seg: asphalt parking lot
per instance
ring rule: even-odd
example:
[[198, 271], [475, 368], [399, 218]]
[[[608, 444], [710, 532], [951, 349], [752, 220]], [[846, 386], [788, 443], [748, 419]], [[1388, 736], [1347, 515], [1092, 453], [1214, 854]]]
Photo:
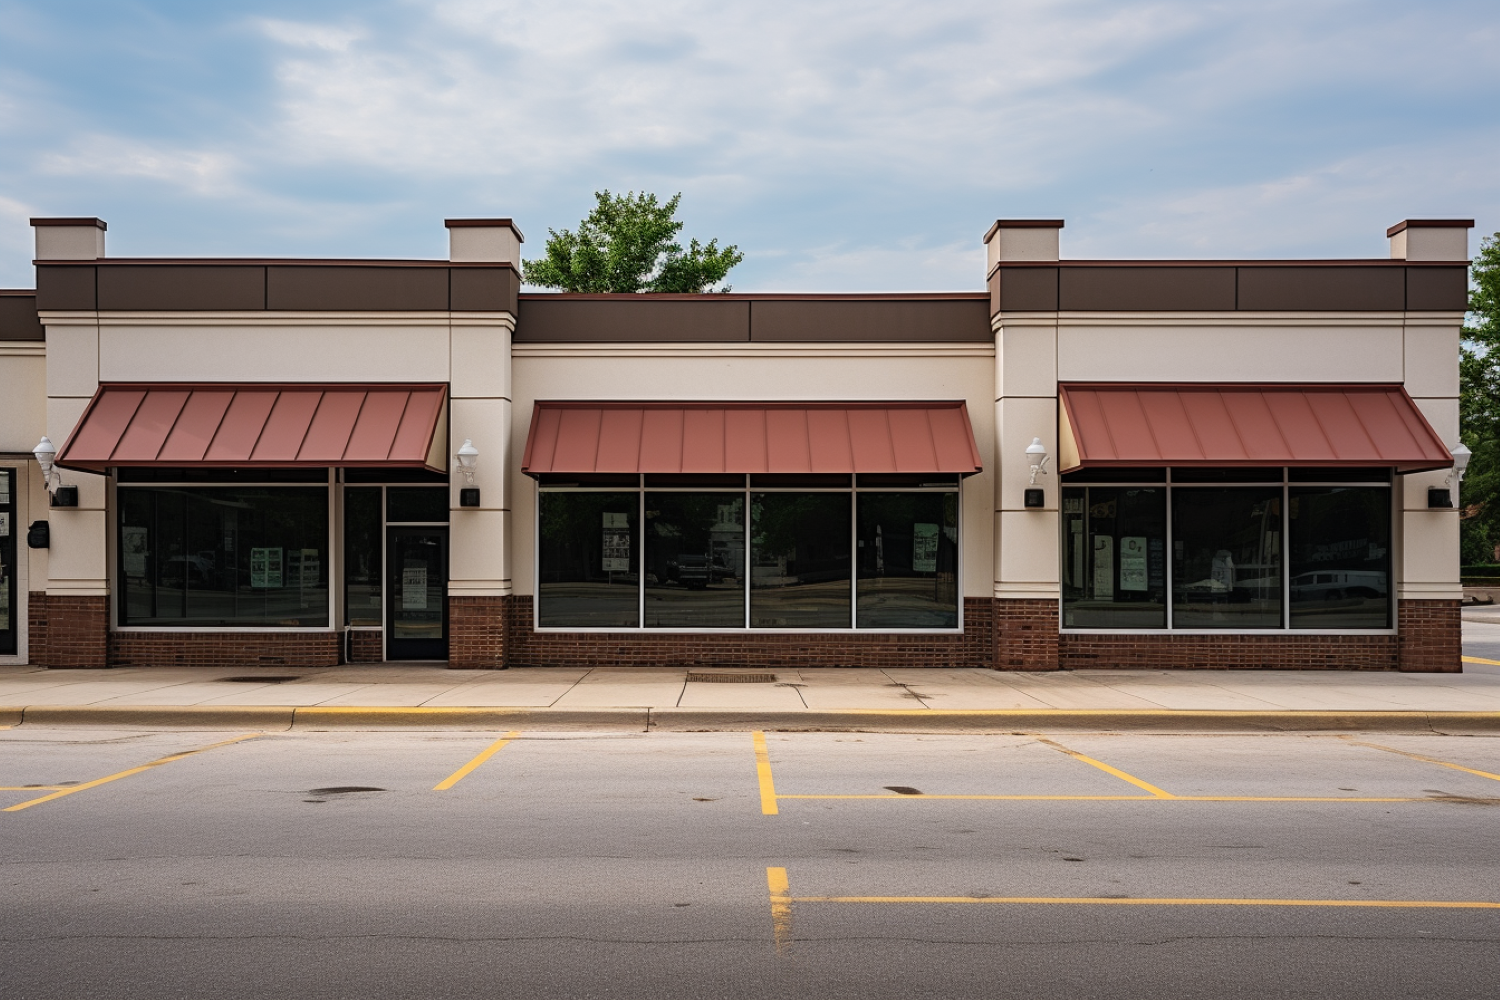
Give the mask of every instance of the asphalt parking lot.
[[1500, 739], [1484, 737], [1317, 735], [967, 735], [674, 733], [140, 732], [26, 727], [0, 732], [0, 841], [5, 844], [6, 907], [0, 908], [0, 958], [8, 997], [493, 997], [795, 997], [1491, 996], [1500, 965], [1500, 888], [1495, 832], [1500, 802]]

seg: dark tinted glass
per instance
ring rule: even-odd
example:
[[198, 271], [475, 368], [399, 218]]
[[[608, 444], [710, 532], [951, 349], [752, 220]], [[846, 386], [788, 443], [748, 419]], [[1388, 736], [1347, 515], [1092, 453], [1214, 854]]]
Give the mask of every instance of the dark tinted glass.
[[640, 486], [640, 477], [633, 474], [543, 474], [537, 477], [542, 486], [573, 486], [577, 487], [635, 489]]
[[449, 520], [449, 490], [445, 487], [389, 487], [387, 491], [387, 520], [391, 522], [445, 522]]
[[1288, 479], [1293, 482], [1346, 483], [1389, 483], [1391, 479], [1391, 468], [1305, 468], [1293, 467], [1288, 470]]
[[1173, 490], [1173, 624], [1175, 628], [1278, 628], [1282, 626], [1281, 488], [1226, 488], [1180, 489]]
[[345, 468], [341, 470], [342, 481], [346, 483], [372, 484], [391, 483], [421, 483], [444, 484], [448, 482], [447, 474], [424, 469]]
[[1062, 474], [1061, 479], [1064, 484], [1083, 483], [1166, 483], [1166, 469], [1162, 467], [1145, 467], [1143, 468], [1094, 468], [1082, 469]]
[[647, 627], [716, 628], [741, 628], [745, 625], [744, 564], [744, 496], [733, 493], [646, 493], [645, 622]]
[[382, 625], [382, 542], [381, 489], [377, 487], [345, 487], [344, 492], [344, 563], [345, 613], [346, 625]]
[[677, 488], [709, 488], [744, 489], [746, 477], [742, 474], [689, 475], [662, 474], [645, 476], [645, 487], [650, 488], [654, 487]]
[[121, 468], [116, 470], [116, 481], [125, 483], [327, 483], [329, 478], [328, 468], [297, 469], [237, 468], [196, 467], [192, 468]]
[[1244, 467], [1222, 468], [1179, 467], [1171, 469], [1172, 483], [1279, 483], [1283, 481], [1284, 470], [1280, 467]]
[[123, 625], [328, 626], [328, 493], [326, 488], [223, 488], [132, 488], [119, 490], [120, 618]]
[[752, 474], [750, 478], [750, 487], [779, 488], [839, 488], [848, 489], [852, 484], [852, 476], [837, 474]]
[[1390, 626], [1391, 496], [1389, 488], [1322, 488], [1300, 487], [1290, 489], [1290, 612], [1292, 628], [1385, 628]]
[[15, 475], [13, 470], [0, 469], [0, 655], [13, 655], [18, 650], [17, 604], [17, 563], [18, 549], [17, 542], [21, 527], [17, 524]]
[[752, 493], [751, 626], [768, 628], [851, 628], [851, 579], [850, 574], [851, 494], [846, 493]]
[[539, 494], [539, 573], [537, 589], [538, 623], [545, 627], [637, 627], [639, 623], [638, 567], [638, 507], [640, 496], [637, 492], [586, 492], [544, 491]]
[[955, 628], [958, 623], [957, 563], [958, 559], [957, 492], [889, 493], [859, 493], [858, 498], [857, 570], [857, 626], [863, 628]]
[[1063, 551], [1063, 626], [1082, 628], [1166, 628], [1166, 491], [1164, 487], [1092, 487], [1064, 487], [1062, 503]]
[[960, 478], [954, 475], [859, 474], [857, 478], [857, 486], [862, 489], [891, 488], [911, 488], [936, 487], [957, 488]]

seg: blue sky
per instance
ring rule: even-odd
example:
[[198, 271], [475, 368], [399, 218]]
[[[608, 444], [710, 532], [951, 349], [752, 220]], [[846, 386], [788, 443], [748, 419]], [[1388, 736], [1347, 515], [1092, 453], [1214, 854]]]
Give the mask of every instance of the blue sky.
[[444, 217], [510, 215], [538, 255], [549, 228], [573, 227], [600, 188], [683, 194], [684, 235], [738, 243], [747, 259], [730, 277], [737, 291], [981, 289], [983, 232], [996, 217], [1065, 217], [1065, 257], [1383, 257], [1385, 227], [1405, 217], [1476, 217], [1478, 235], [1500, 230], [1500, 11], [1494, 0], [1245, 0], [1051, 0], [808, 1], [780, 4], [681, 0], [256, 2], [0, 0], [0, 286], [31, 285], [29, 215], [96, 215], [108, 220], [110, 255], [445, 256]]

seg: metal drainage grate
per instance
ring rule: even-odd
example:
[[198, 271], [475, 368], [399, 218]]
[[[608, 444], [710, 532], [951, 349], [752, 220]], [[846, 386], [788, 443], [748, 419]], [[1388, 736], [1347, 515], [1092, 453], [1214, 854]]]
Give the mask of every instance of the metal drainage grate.
[[689, 672], [686, 676], [687, 682], [714, 683], [774, 683], [776, 678], [774, 674], [768, 673], [709, 673]]
[[299, 676], [283, 675], [271, 675], [255, 676], [239, 676], [220, 678], [222, 682], [239, 683], [281, 683], [299, 680]]

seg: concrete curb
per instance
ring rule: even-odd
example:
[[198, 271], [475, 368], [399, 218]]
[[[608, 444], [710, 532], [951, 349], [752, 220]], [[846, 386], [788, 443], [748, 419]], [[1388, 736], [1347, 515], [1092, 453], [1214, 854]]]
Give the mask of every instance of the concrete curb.
[[1061, 709], [999, 710], [862, 709], [797, 711], [672, 708], [425, 707], [143, 706], [0, 706], [0, 725], [83, 726], [128, 728], [297, 730], [382, 729], [500, 731], [516, 729], [554, 730], [700, 732], [801, 731], [924, 733], [1025, 733], [1049, 731], [1190, 733], [1357, 732], [1394, 732], [1460, 734], [1500, 733], [1500, 712], [1356, 711], [1076, 710]]

